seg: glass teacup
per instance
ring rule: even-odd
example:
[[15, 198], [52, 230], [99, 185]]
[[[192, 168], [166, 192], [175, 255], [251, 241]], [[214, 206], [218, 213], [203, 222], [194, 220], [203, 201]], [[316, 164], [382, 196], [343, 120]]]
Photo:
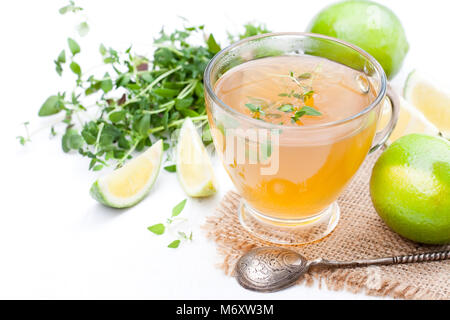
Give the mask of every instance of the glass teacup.
[[[378, 149], [386, 140], [394, 127], [398, 111], [395, 95], [389, 92], [385, 73], [377, 61], [363, 50], [340, 40], [315, 34], [297, 33], [272, 33], [249, 38], [238, 42], [224, 49], [215, 56], [206, 68], [204, 80], [206, 102], [209, 122], [215, 146], [231, 179], [242, 198], [239, 214], [242, 225], [254, 235], [266, 241], [283, 244], [303, 244], [319, 240], [328, 234], [337, 226], [340, 210], [336, 200], [361, 165], [368, 153]], [[216, 86], [219, 80], [246, 63], [264, 58], [285, 57], [307, 57], [323, 58], [359, 72], [361, 79], [357, 79], [361, 90], [373, 90], [373, 99], [359, 111], [344, 118], [322, 123], [291, 126], [267, 122], [240, 112], [237, 107], [228, 105], [219, 97]], [[377, 127], [383, 105], [387, 102], [386, 95], [390, 98], [392, 110], [390, 122], [382, 131], [377, 133]]]

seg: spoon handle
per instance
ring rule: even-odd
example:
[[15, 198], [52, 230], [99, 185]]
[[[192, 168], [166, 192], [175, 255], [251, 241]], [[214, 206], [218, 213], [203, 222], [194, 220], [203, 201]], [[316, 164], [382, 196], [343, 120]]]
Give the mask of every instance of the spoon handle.
[[400, 264], [420, 262], [435, 261], [450, 259], [450, 250], [446, 250], [444, 251], [415, 254], [407, 255], [403, 255], [391, 257], [372, 259], [367, 259], [345, 262], [333, 261], [320, 259], [311, 261], [310, 266], [320, 266], [341, 268], [356, 267], [361, 267], [373, 265], [387, 265]]

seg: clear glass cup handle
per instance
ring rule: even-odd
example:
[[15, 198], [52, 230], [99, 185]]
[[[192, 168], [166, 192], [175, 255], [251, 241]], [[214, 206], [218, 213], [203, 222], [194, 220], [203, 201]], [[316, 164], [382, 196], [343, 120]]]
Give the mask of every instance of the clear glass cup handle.
[[387, 140], [394, 129], [398, 119], [398, 115], [400, 106], [400, 100], [398, 96], [394, 91], [388, 83], [386, 94], [387, 98], [390, 100], [390, 104], [392, 109], [391, 113], [391, 117], [388, 124], [381, 131], [376, 133], [373, 144], [369, 152], [369, 154], [379, 149]]

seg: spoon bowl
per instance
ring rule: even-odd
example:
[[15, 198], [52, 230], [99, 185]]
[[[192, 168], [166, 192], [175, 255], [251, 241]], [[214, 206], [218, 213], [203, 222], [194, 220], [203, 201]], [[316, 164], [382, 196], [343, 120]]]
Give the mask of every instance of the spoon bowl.
[[236, 265], [237, 279], [241, 286], [247, 289], [264, 292], [271, 292], [281, 290], [294, 284], [304, 273], [308, 271], [309, 267], [308, 261], [301, 255], [294, 251], [287, 249], [272, 247], [264, 247], [254, 249], [241, 257]]

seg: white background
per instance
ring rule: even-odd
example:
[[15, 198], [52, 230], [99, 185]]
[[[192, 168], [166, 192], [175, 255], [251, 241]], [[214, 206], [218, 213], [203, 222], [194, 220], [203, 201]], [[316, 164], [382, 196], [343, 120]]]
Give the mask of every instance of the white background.
[[[79, 61], [81, 65], [95, 66], [101, 62], [98, 52], [99, 43], [124, 49], [131, 43], [140, 54], [150, 54], [153, 39], [164, 24], [169, 29], [180, 25], [179, 15], [185, 17], [195, 24], [203, 24], [224, 43], [227, 31], [236, 32], [246, 22], [255, 20], [265, 22], [272, 31], [303, 31], [314, 14], [331, 1], [245, 1], [241, 0], [213, 1], [78, 1], [85, 10], [81, 15], [59, 15], [58, 9], [69, 1], [1, 1], [0, 8], [1, 47], [0, 52], [0, 135], [1, 139], [0, 212], [0, 298], [95, 298], [250, 299], [357, 299], [371, 298], [362, 294], [356, 295], [344, 291], [338, 292], [299, 286], [275, 294], [259, 294], [241, 289], [233, 278], [226, 276], [214, 265], [220, 261], [214, 243], [207, 241], [200, 227], [226, 191], [233, 188], [219, 163], [215, 163], [221, 189], [215, 197], [202, 200], [189, 200], [182, 216], [189, 218], [183, 229], [194, 233], [194, 241], [175, 250], [165, 247], [175, 237], [168, 234], [158, 237], [146, 230], [147, 226], [164, 221], [170, 214], [172, 207], [185, 197], [174, 175], [163, 170], [148, 198], [133, 208], [120, 211], [107, 208], [95, 202], [88, 194], [89, 186], [101, 174], [87, 171], [88, 160], [76, 154], [63, 154], [60, 145], [60, 136], [49, 140], [49, 129], [36, 133], [27, 147], [21, 147], [15, 137], [23, 133], [22, 122], [31, 121], [31, 130], [41, 127], [43, 123], [37, 116], [37, 111], [45, 99], [67, 85], [54, 71], [53, 60], [65, 45], [67, 36], [77, 37], [74, 25], [86, 16], [92, 31], [79, 41], [82, 51]], [[402, 20], [410, 45], [410, 50], [401, 74], [393, 81], [399, 89], [408, 71], [414, 68], [425, 70], [436, 78], [447, 78], [450, 70], [448, 62], [450, 21], [448, 0], [415, 1], [379, 1], [389, 6]]]

